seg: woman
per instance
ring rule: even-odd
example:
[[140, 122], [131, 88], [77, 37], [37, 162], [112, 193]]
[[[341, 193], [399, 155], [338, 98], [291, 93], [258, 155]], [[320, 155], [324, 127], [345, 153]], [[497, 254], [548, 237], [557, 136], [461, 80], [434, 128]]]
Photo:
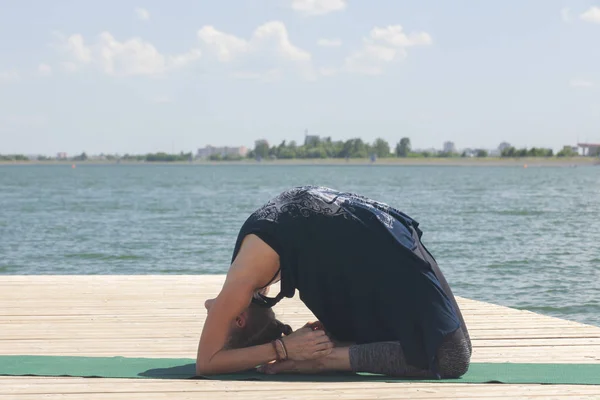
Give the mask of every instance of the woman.
[[[434, 259], [420, 241], [422, 233], [415, 220], [386, 204], [358, 195], [322, 187], [306, 186], [285, 191], [254, 212], [246, 221], [239, 232], [230, 269], [219, 296], [204, 303], [208, 311], [197, 354], [197, 374], [230, 373], [259, 367], [265, 373], [343, 371], [379, 373], [397, 377], [450, 378], [461, 377], [469, 367], [471, 348], [469, 335], [457, 303]], [[271, 308], [284, 297], [292, 298], [298, 289], [300, 298], [319, 320], [294, 332], [276, 319]], [[281, 292], [274, 298], [266, 296], [270, 284], [281, 282]]]

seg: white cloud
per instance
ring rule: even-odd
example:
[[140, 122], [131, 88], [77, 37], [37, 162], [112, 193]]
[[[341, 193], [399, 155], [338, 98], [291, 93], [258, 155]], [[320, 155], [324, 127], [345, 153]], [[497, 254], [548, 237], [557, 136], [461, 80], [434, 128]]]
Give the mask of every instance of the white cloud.
[[594, 86], [594, 83], [588, 80], [580, 79], [572, 79], [570, 82], [570, 86], [576, 88], [590, 88]]
[[186, 67], [201, 57], [201, 51], [198, 49], [192, 49], [188, 51], [188, 52], [173, 56], [169, 56], [167, 60], [167, 67], [173, 69]]
[[216, 52], [219, 61], [226, 62], [232, 61], [236, 57], [249, 51], [249, 43], [246, 41], [235, 36], [218, 31], [212, 26], [206, 26], [199, 30], [197, 34], [199, 39]]
[[75, 34], [66, 39], [66, 46], [67, 50], [71, 53], [76, 61], [83, 64], [88, 64], [91, 60], [91, 49], [85, 45], [83, 37], [81, 34]]
[[347, 0], [293, 0], [291, 5], [293, 10], [302, 14], [311, 16], [324, 15], [333, 12], [341, 11], [345, 9], [347, 5]]
[[571, 11], [568, 7], [564, 7], [566, 8], [561, 9], [561, 17], [563, 21], [564, 22], [568, 23], [572, 22], [572, 18]]
[[[229, 64], [230, 71], [235, 77], [247, 79], [253, 78], [271, 81], [283, 76], [287, 69], [293, 69], [307, 79], [314, 79], [317, 75], [312, 66], [312, 57], [310, 53], [294, 45], [291, 41], [285, 25], [279, 21], [271, 21], [257, 27], [248, 39], [220, 31], [212, 26], [204, 26], [197, 33], [200, 47], [204, 48], [207, 55], [220, 63]], [[58, 48], [69, 57], [60, 64], [66, 71], [73, 72], [86, 68], [92, 68], [113, 76], [151, 76], [163, 74], [175, 69], [184, 67], [199, 59], [202, 54], [199, 48], [193, 49], [185, 53], [173, 55], [164, 55], [153, 44], [136, 37], [120, 41], [108, 32], [103, 32], [91, 41], [87, 40], [80, 34], [65, 36], [57, 34], [60, 44]]]
[[206, 26], [198, 31], [198, 38], [215, 51], [220, 61], [225, 62], [231, 61], [242, 55], [261, 52], [271, 52], [277, 56], [290, 61], [309, 61], [311, 57], [310, 53], [295, 46], [291, 42], [285, 25], [279, 21], [272, 21], [259, 26], [253, 33], [250, 40], [241, 39], [233, 35], [221, 32], [217, 30], [212, 26]]
[[338, 47], [342, 45], [342, 41], [339, 39], [327, 39], [323, 38], [325, 39], [320, 39], [317, 41], [317, 45], [323, 47]]
[[362, 48], [346, 58], [344, 67], [346, 71], [370, 75], [377, 75], [382, 73], [385, 65], [395, 60], [406, 57], [407, 52], [406, 48], [418, 46], [430, 46], [433, 42], [431, 36], [425, 32], [414, 32], [407, 35], [399, 24], [383, 28], [377, 27], [372, 29], [368, 37], [363, 39], [363, 44]]
[[149, 11], [143, 8], [136, 8], [134, 11], [136, 18], [143, 21], [147, 21], [150, 20], [150, 15]]
[[14, 83], [20, 80], [20, 76], [19, 72], [15, 69], [11, 69], [11, 70], [0, 71], [0, 84], [13, 83]]
[[594, 6], [588, 10], [580, 15], [580, 19], [584, 21], [594, 23], [599, 23], [600, 25], [600, 7]]
[[427, 45], [432, 44], [432, 38], [427, 32], [414, 32], [407, 35], [403, 32], [403, 28], [399, 25], [395, 25], [384, 28], [374, 27], [370, 34], [371, 39], [381, 41], [393, 47], [407, 47]]
[[49, 65], [44, 63], [40, 63], [42, 64], [39, 64], [37, 69], [38, 75], [43, 76], [51, 76], [52, 74], [52, 67]]
[[165, 73], [166, 68], [166, 61], [164, 56], [150, 43], [134, 38], [121, 42], [117, 41], [109, 32], [103, 32], [100, 36], [99, 43], [98, 60], [101, 65], [104, 72], [110, 75], [153, 75]]
[[403, 58], [406, 54], [405, 50], [401, 49], [396, 49], [384, 46], [366, 43], [361, 50], [354, 53], [347, 57], [345, 61], [345, 67], [347, 71], [369, 75], [377, 75], [382, 73], [383, 71], [384, 64], [388, 63], [399, 57]]
[[201, 55], [200, 50], [194, 49], [182, 54], [171, 56], [163, 55], [150, 43], [135, 37], [121, 42], [108, 32], [102, 32], [95, 43], [87, 45], [81, 34], [74, 34], [63, 40], [61, 48], [70, 56], [71, 60], [62, 64], [67, 71], [75, 71], [88, 65], [92, 65], [108, 75], [119, 76], [144, 75], [148, 76], [164, 74], [170, 70], [183, 67], [198, 59]]
[[198, 31], [197, 36], [209, 53], [214, 55], [219, 62], [229, 64], [234, 70], [234, 76], [246, 79], [253, 77], [264, 79], [263, 73], [270, 76], [269, 80], [273, 80], [272, 76], [279, 76], [283, 73], [279, 70], [286, 65], [298, 69], [306, 78], [310, 78], [313, 74], [311, 63], [312, 58], [310, 53], [294, 45], [291, 41], [285, 25], [279, 21], [271, 21], [257, 27], [248, 40], [218, 30], [212, 26], [205, 26]]

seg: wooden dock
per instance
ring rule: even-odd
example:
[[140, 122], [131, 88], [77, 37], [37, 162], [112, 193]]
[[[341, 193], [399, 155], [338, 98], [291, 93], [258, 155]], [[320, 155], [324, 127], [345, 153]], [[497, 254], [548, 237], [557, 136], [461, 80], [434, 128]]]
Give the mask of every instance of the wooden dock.
[[[0, 276], [0, 354], [157, 357], [194, 358], [205, 315], [203, 300], [217, 293], [224, 276]], [[326, 383], [186, 380], [51, 378], [28, 377], [0, 377], [0, 400], [77, 399], [103, 400], [140, 399], [274, 399], [445, 399], [449, 398], [524, 399], [568, 399], [583, 398], [600, 399], [600, 386], [425, 383], [330, 382]], [[458, 298], [475, 347], [472, 362], [596, 363], [600, 363], [600, 328], [471, 300]], [[298, 299], [285, 299], [274, 309], [281, 319], [295, 328], [314, 318]]]

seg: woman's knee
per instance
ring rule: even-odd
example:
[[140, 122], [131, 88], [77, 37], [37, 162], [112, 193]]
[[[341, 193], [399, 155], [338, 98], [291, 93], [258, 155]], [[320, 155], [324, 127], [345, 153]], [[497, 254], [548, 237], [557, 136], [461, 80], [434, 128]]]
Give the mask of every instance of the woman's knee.
[[467, 373], [470, 363], [471, 352], [469, 348], [469, 343], [462, 332], [455, 332], [448, 337], [441, 346], [438, 352], [438, 360], [437, 365], [440, 376], [447, 379], [458, 378]]

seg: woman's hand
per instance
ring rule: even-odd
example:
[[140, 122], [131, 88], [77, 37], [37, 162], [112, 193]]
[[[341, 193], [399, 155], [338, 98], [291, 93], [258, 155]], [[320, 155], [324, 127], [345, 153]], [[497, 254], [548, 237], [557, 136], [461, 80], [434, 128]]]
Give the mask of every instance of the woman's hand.
[[287, 353], [287, 359], [299, 361], [306, 360], [313, 360], [330, 354], [334, 346], [334, 345], [327, 335], [324, 330], [320, 329], [315, 330], [312, 326], [306, 326], [281, 339], [283, 340]]
[[325, 330], [323, 325], [320, 321], [316, 321], [314, 322], [307, 322], [304, 326], [303, 328], [310, 328], [314, 330]]
[[350, 362], [349, 347], [335, 349], [327, 356], [312, 360], [301, 360], [303, 361], [291, 360], [273, 362], [263, 365], [258, 368], [258, 372], [269, 374], [292, 373], [309, 374], [313, 374], [329, 372], [351, 372], [352, 368]]

